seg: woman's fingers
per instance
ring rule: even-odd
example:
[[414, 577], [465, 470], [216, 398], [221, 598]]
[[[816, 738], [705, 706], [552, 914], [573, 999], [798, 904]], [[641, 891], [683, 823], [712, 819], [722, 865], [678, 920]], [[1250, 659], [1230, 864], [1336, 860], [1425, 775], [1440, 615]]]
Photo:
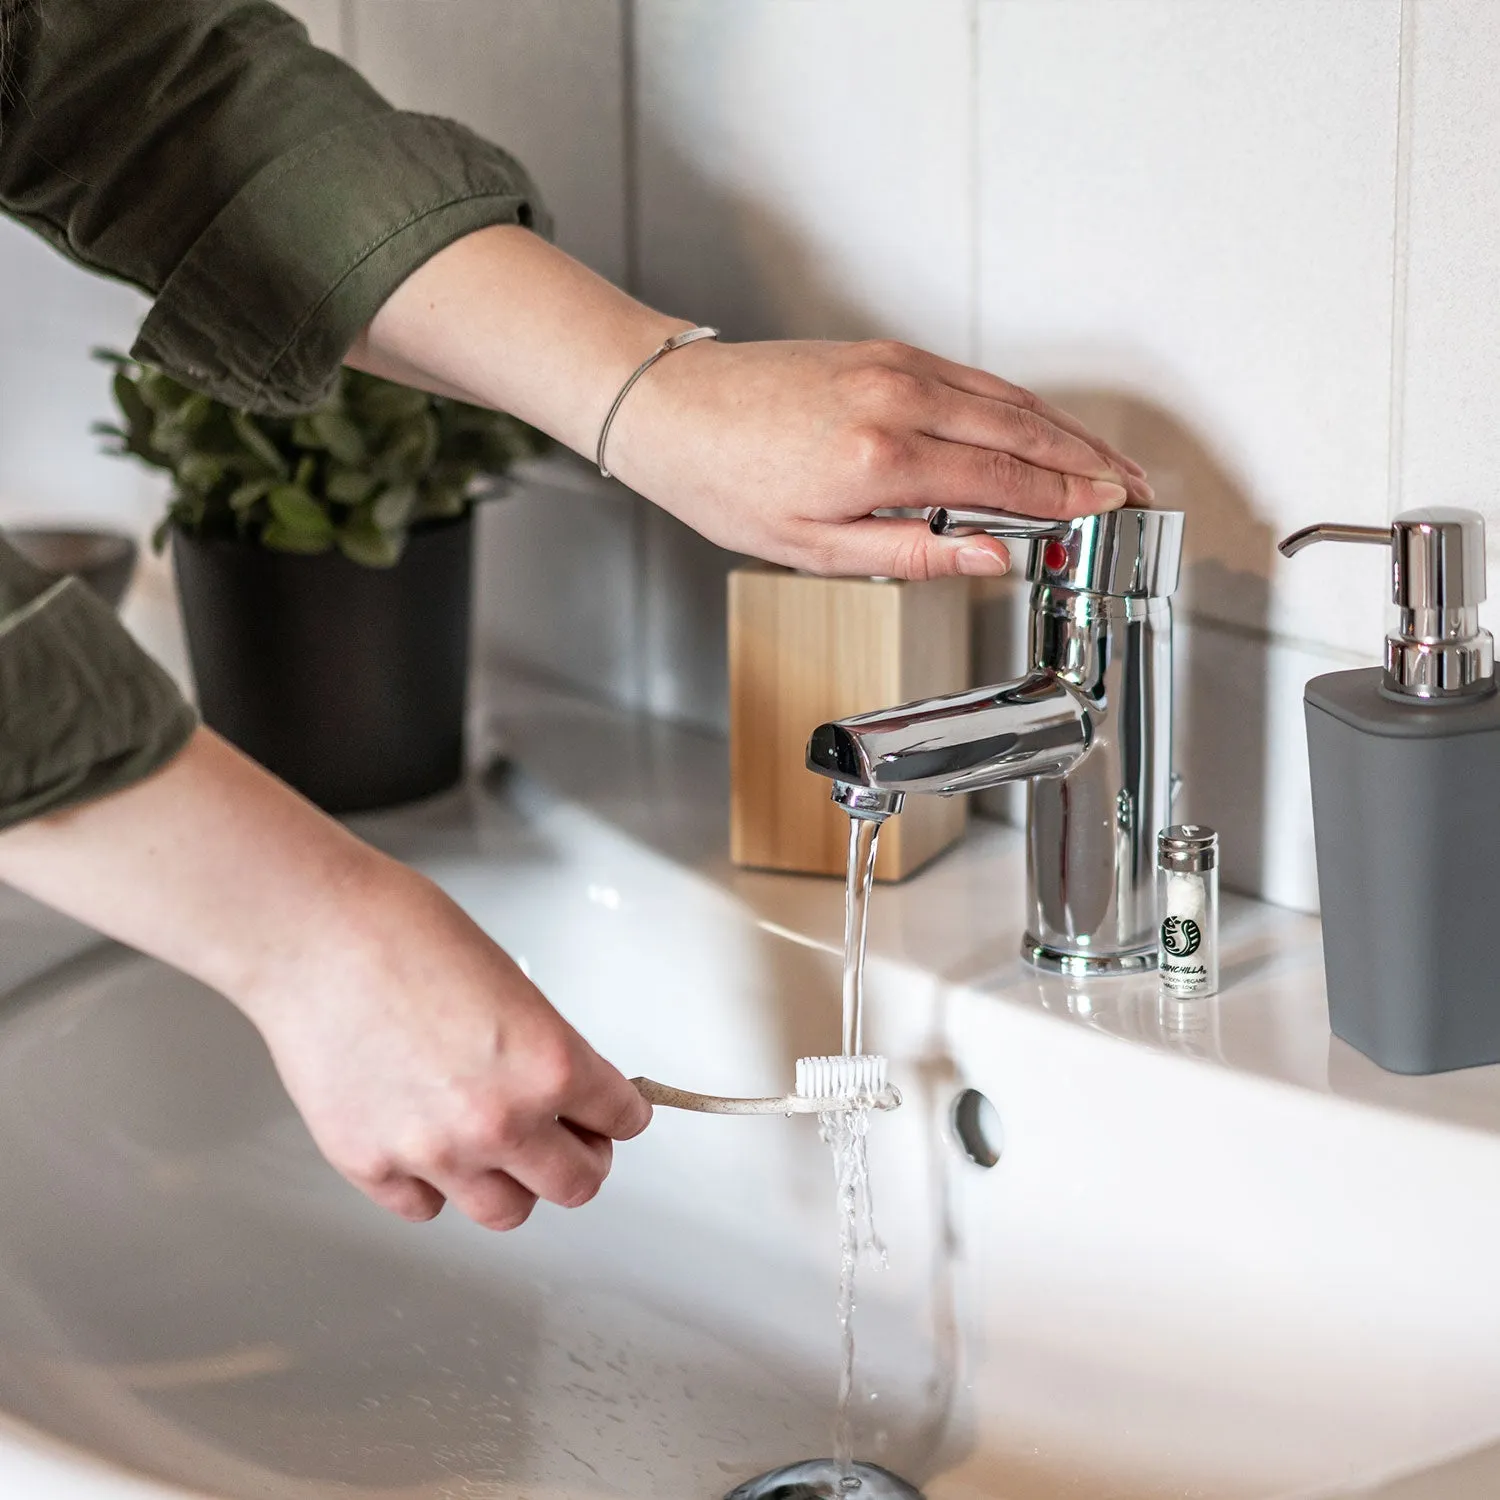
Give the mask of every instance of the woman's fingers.
[[1090, 430], [1073, 415], [1050, 404], [1026, 388], [985, 371], [962, 365], [926, 351], [913, 350], [917, 368], [957, 390], [1026, 410], [1083, 441], [1131, 479], [1142, 482], [1137, 498], [1148, 500], [1154, 497], [1146, 480], [1146, 469]]
[[907, 506], [945, 506], [1013, 511], [1030, 516], [1067, 518], [1119, 508], [1127, 500], [1127, 489], [1113, 479], [1092, 479], [1037, 466], [1009, 453], [920, 435], [912, 441], [907, 478], [913, 489], [895, 504]]
[[413, 1223], [425, 1222], [437, 1216], [446, 1202], [444, 1195], [426, 1181], [410, 1175], [393, 1173], [381, 1180], [371, 1183], [356, 1183], [378, 1205]]
[[498, 1231], [508, 1231], [519, 1227], [526, 1222], [538, 1202], [538, 1195], [503, 1170], [480, 1170], [444, 1180], [444, 1189], [449, 1200], [464, 1214], [482, 1227]]
[[620, 1071], [580, 1040], [554, 1090], [559, 1117], [586, 1132], [611, 1140], [629, 1140], [640, 1134], [652, 1120], [652, 1108]]
[[554, 1120], [533, 1132], [524, 1143], [505, 1154], [504, 1170], [537, 1196], [563, 1207], [579, 1207], [597, 1195], [612, 1165], [612, 1142], [595, 1134], [581, 1135], [561, 1120]]
[[1131, 477], [1083, 438], [1035, 411], [940, 383], [921, 421], [922, 430], [929, 436], [953, 443], [1005, 452], [1032, 465], [1057, 472], [1122, 484]]
[[996, 577], [1010, 571], [1010, 556], [1003, 541], [982, 535], [967, 537], [935, 536], [924, 521], [873, 518], [836, 524], [826, 545], [815, 545], [803, 565], [808, 571], [921, 580], [959, 575]]

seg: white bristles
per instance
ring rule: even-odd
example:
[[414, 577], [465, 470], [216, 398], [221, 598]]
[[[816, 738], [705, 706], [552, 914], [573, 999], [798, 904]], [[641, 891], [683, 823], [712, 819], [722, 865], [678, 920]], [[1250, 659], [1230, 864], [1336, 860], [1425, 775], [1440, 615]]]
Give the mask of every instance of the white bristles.
[[854, 1102], [872, 1102], [884, 1093], [887, 1086], [887, 1058], [869, 1054], [852, 1056], [823, 1056], [799, 1058], [796, 1063], [795, 1076], [796, 1094], [802, 1098]]

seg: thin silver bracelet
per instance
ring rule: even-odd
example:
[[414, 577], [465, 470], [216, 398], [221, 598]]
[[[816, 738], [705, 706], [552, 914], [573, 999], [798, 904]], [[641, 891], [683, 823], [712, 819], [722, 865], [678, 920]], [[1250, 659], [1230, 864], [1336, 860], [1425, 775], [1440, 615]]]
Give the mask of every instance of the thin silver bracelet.
[[648, 356], [627, 379], [616, 397], [603, 423], [596, 448], [596, 463], [602, 478], [612, 477], [605, 464], [605, 447], [612, 423], [625, 398], [638, 380], [658, 361], [667, 354], [688, 344], [704, 339], [718, 339], [719, 329], [701, 326], [681, 332], [670, 337]]

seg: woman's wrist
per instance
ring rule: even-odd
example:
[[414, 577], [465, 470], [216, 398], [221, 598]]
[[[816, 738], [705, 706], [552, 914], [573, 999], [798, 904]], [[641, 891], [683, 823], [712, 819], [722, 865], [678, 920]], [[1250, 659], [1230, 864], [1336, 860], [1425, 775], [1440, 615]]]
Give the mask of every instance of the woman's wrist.
[[311, 856], [307, 877], [290, 882], [261, 918], [275, 921], [250, 942], [234, 941], [210, 960], [212, 972], [199, 975], [228, 998], [263, 1034], [270, 1035], [293, 1008], [304, 1013], [336, 979], [348, 980], [357, 969], [375, 976], [387, 966], [387, 957], [419, 920], [418, 914], [446, 899], [425, 877], [350, 836], [337, 839], [337, 847], [307, 851]]
[[347, 362], [372, 373], [514, 413], [590, 459], [609, 408], [627, 379], [663, 340], [694, 325], [651, 309], [525, 229], [497, 225], [464, 237], [430, 259], [393, 293], [348, 354]]

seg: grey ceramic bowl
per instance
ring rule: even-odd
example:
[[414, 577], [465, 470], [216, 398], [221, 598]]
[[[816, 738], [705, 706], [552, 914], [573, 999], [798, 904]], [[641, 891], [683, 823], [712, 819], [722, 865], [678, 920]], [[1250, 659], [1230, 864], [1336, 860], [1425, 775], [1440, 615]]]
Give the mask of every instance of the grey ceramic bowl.
[[4, 530], [5, 539], [24, 557], [40, 569], [57, 577], [75, 574], [113, 607], [118, 608], [132, 579], [138, 555], [136, 540], [126, 534], [102, 529], [15, 527]]

